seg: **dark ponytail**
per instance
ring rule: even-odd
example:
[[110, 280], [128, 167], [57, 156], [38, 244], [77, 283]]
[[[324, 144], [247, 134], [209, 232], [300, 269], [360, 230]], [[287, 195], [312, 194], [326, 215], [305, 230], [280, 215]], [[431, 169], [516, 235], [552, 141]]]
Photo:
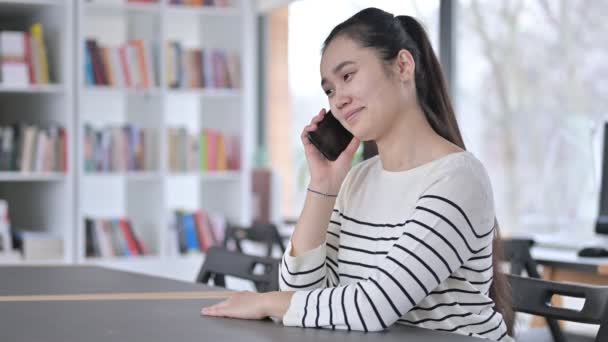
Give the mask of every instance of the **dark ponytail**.
[[[458, 125], [441, 67], [423, 26], [414, 18], [410, 16], [396, 16], [376, 8], [367, 8], [357, 13], [334, 28], [324, 42], [323, 51], [338, 35], [345, 35], [357, 42], [363, 47], [375, 49], [385, 63], [392, 63], [401, 49], [409, 50], [415, 63], [415, 79], [417, 99], [429, 123], [436, 133], [464, 150], [466, 150]], [[511, 307], [510, 292], [505, 275], [501, 272], [502, 249], [498, 224], [495, 220], [493, 246], [493, 281], [490, 290], [490, 296], [495, 303], [496, 310], [502, 314], [507, 326], [508, 335], [512, 335], [513, 321], [513, 312]]]

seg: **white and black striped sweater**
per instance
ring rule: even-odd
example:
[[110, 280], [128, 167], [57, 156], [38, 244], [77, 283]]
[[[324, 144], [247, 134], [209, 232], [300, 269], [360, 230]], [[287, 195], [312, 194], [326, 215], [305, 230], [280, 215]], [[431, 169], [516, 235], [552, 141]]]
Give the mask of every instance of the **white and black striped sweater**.
[[281, 291], [296, 291], [283, 320], [283, 325], [369, 331], [383, 330], [395, 322], [501, 341], [513, 341], [506, 333], [506, 326], [500, 313], [495, 310], [489, 291], [492, 281], [492, 240], [495, 214], [491, 184], [482, 164], [469, 151], [449, 155], [408, 171], [392, 172], [383, 170], [378, 156], [360, 163], [350, 171], [340, 190], [327, 232], [326, 243], [297, 257], [291, 256], [291, 243], [283, 257], [280, 276]]

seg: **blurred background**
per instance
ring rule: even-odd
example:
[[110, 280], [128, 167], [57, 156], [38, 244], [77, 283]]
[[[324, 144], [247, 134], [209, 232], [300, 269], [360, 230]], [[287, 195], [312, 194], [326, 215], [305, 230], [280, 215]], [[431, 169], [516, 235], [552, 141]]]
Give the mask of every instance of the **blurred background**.
[[[424, 24], [446, 75], [466, 145], [487, 167], [493, 184], [498, 219], [505, 235], [567, 236], [568, 244], [593, 238], [600, 211], [604, 127], [608, 114], [608, 73], [607, 2], [576, 0], [366, 0], [22, 0], [0, 0], [0, 241], [0, 263], [90, 263], [162, 275], [180, 279], [192, 279], [210, 246], [224, 243], [230, 227], [247, 227], [257, 223], [275, 223], [283, 239], [287, 239], [302, 207], [308, 180], [307, 166], [299, 137], [303, 126], [328, 102], [320, 87], [319, 65], [322, 42], [334, 26], [363, 8], [375, 6], [397, 15], [414, 15]], [[364, 160], [362, 146], [354, 163]]]
[[[503, 236], [532, 238], [537, 244], [530, 251], [546, 279], [607, 285], [608, 243], [608, 101], [608, 1], [555, 0], [0, 0], [0, 265], [98, 265], [187, 281], [200, 281], [205, 258], [212, 259], [211, 247], [220, 246], [232, 252], [275, 258], [269, 264], [277, 264], [302, 209], [309, 177], [299, 133], [312, 117], [329, 104], [320, 86], [319, 68], [322, 43], [333, 27], [362, 9], [373, 6], [398, 15], [413, 15], [425, 25], [446, 77], [465, 144], [484, 164], [492, 180], [497, 216]], [[266, 288], [230, 279], [229, 288], [261, 290]], [[597, 259], [580, 256], [585, 247], [604, 247]], [[361, 145], [352, 164], [359, 163], [371, 152]], [[267, 272], [268, 284], [276, 286], [277, 276]]]

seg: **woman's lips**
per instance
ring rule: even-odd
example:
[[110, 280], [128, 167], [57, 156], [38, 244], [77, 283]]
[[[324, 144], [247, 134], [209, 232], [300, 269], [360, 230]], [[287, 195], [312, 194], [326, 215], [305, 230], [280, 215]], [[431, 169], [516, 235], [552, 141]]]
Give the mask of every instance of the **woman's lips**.
[[346, 120], [347, 122], [353, 119], [356, 115], [359, 112], [364, 108], [362, 107], [361, 107], [347, 114], [345, 118], [345, 122]]

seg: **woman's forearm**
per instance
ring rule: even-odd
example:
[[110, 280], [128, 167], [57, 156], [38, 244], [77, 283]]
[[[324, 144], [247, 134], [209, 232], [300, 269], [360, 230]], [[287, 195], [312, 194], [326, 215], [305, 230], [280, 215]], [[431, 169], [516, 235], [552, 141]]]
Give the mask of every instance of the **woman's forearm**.
[[282, 319], [289, 307], [294, 292], [290, 291], [285, 292], [270, 292], [261, 294], [263, 299], [265, 310], [265, 316], [268, 316], [277, 318]]
[[[330, 221], [336, 198], [325, 196], [308, 191], [302, 211], [292, 236], [292, 247], [291, 252], [292, 256], [296, 256], [313, 249], [319, 246], [325, 241], [327, 228]], [[319, 186], [317, 190], [316, 185], [311, 184], [311, 189], [323, 192], [328, 191]]]

